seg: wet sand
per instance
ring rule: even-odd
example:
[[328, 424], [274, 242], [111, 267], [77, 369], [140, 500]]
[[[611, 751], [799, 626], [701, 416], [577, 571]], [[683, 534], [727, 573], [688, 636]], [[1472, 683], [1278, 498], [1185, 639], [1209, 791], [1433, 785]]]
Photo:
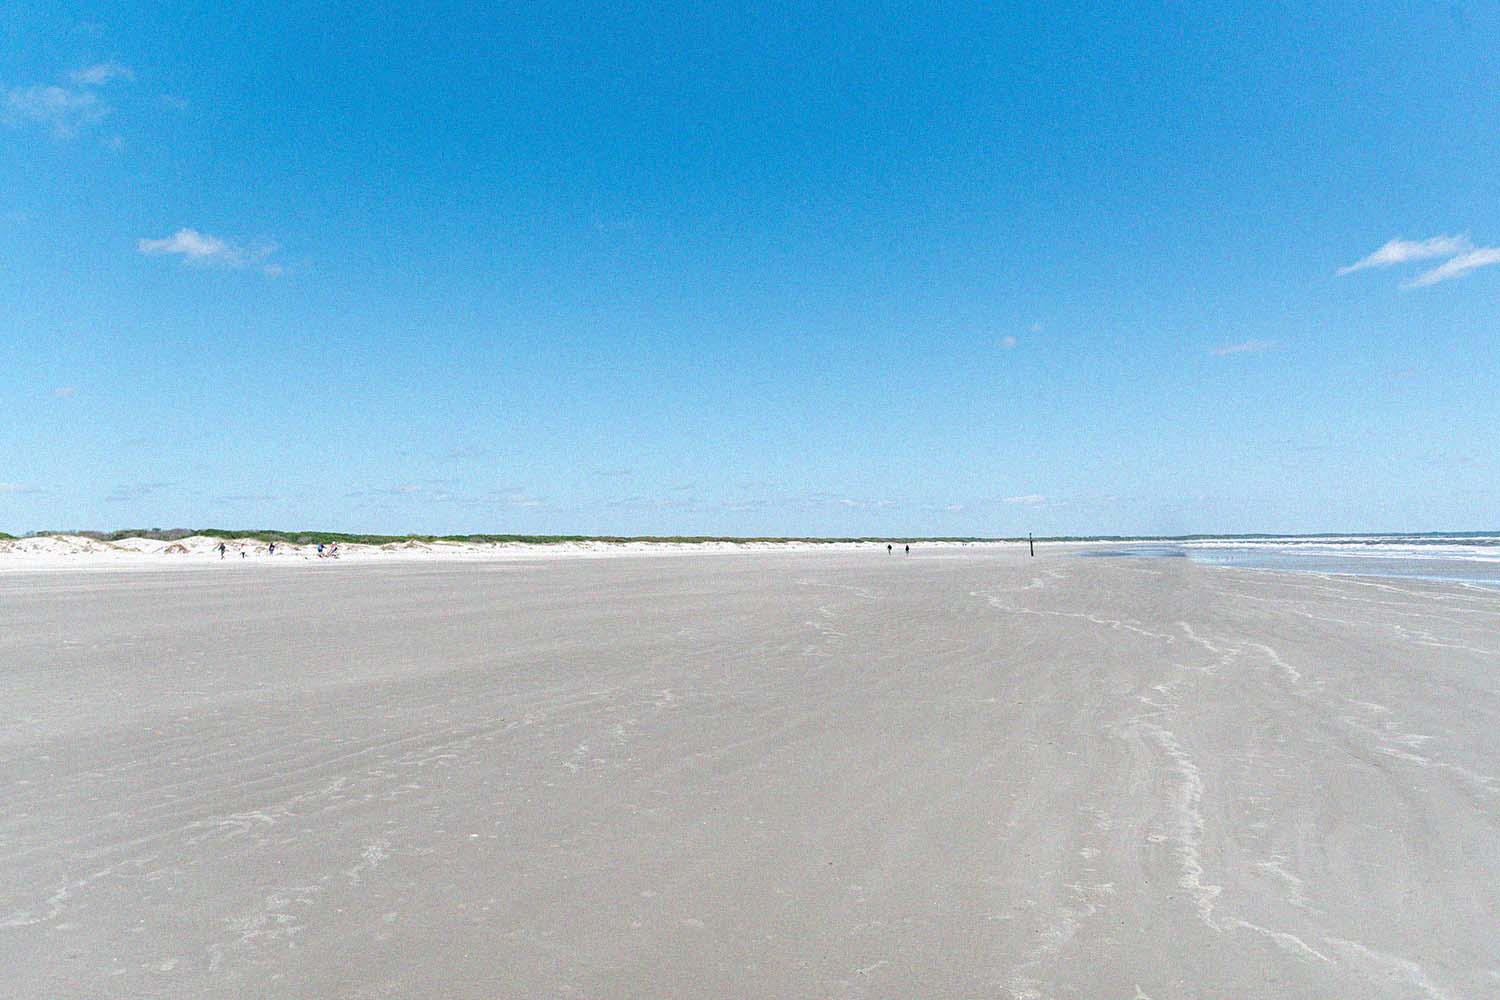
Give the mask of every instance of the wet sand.
[[1298, 576], [1158, 561], [956, 550], [891, 556], [879, 551], [269, 568], [213, 572], [0, 573], [0, 992], [15, 997], [522, 997], [1481, 998], [1500, 992], [1500, 591], [1449, 584]]

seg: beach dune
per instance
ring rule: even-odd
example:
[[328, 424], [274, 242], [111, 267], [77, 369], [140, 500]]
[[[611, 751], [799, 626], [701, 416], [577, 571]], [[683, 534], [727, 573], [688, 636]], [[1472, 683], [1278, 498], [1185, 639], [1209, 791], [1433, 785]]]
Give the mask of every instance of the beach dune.
[[1001, 549], [944, 549], [889, 556], [881, 549], [645, 558], [374, 562], [203, 571], [0, 573], [0, 784], [0, 964], [7, 994], [19, 997], [638, 997], [1370, 998], [1452, 1000], [1500, 995], [1500, 601], [1480, 587], [1217, 569], [1179, 560], [1099, 559]]

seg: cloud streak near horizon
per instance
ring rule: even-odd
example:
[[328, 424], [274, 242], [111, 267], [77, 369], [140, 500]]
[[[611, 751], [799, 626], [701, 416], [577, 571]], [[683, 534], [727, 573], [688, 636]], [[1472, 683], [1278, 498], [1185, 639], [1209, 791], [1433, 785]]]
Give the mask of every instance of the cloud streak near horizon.
[[1438, 266], [1419, 275], [1405, 284], [1406, 288], [1419, 288], [1462, 277], [1479, 268], [1500, 264], [1500, 247], [1482, 247], [1456, 256]]
[[1420, 288], [1463, 277], [1479, 268], [1500, 264], [1500, 247], [1476, 247], [1466, 235], [1441, 235], [1418, 241], [1393, 238], [1373, 252], [1355, 263], [1338, 269], [1336, 273], [1341, 276], [1368, 269], [1395, 266], [1417, 261], [1450, 258], [1401, 285], [1407, 289]]
[[88, 66], [70, 74], [70, 79], [79, 86], [98, 87], [118, 80], [127, 82], [134, 81], [134, 73], [129, 67], [114, 61], [107, 61]]
[[1278, 345], [1273, 341], [1252, 339], [1237, 343], [1224, 345], [1211, 349], [1211, 353], [1217, 357], [1224, 357], [1239, 354], [1260, 352], [1273, 349]]
[[1472, 249], [1472, 243], [1465, 235], [1441, 235], [1417, 242], [1395, 237], [1373, 252], [1355, 263], [1338, 269], [1337, 274], [1341, 276], [1370, 268], [1394, 266], [1408, 262], [1456, 255]]
[[137, 241], [137, 251], [150, 256], [174, 256], [187, 265], [242, 269], [253, 266], [268, 276], [278, 276], [284, 272], [284, 267], [268, 260], [279, 249], [275, 243], [253, 244], [248, 248], [185, 226], [169, 236], [158, 239], [141, 239]]

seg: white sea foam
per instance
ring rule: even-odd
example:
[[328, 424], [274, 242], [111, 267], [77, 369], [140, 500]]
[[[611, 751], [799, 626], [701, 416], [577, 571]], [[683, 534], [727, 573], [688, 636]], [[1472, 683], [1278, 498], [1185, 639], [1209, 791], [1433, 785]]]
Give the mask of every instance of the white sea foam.
[[1228, 550], [1348, 558], [1381, 559], [1465, 560], [1500, 563], [1500, 535], [1462, 536], [1356, 536], [1305, 538], [1294, 537], [1246, 539], [1194, 539], [1180, 543], [1184, 550], [1206, 552]]

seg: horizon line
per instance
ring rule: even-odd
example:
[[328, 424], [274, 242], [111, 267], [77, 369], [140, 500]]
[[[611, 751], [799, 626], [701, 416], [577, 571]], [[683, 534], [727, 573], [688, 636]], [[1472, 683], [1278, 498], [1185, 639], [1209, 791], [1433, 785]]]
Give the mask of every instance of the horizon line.
[[425, 533], [396, 534], [318, 530], [250, 529], [202, 528], [92, 530], [88, 529], [38, 530], [15, 535], [0, 531], [0, 539], [19, 539], [70, 535], [104, 541], [117, 541], [132, 538], [175, 540], [193, 536], [290, 542], [332, 540], [381, 544], [406, 541], [545, 544], [588, 541], [614, 543], [646, 542], [679, 544], [713, 542], [744, 543], [764, 542], [857, 543], [931, 542], [936, 543], [1075, 542], [1158, 542], [1211, 540], [1302, 539], [1403, 537], [1410, 538], [1500, 536], [1497, 529], [1461, 529], [1418, 531], [1228, 532], [1197, 532], [1178, 534], [1086, 534], [984, 536], [980, 535], [860, 535], [849, 536], [704, 534], [700, 535], [470, 532], [445, 534]]

